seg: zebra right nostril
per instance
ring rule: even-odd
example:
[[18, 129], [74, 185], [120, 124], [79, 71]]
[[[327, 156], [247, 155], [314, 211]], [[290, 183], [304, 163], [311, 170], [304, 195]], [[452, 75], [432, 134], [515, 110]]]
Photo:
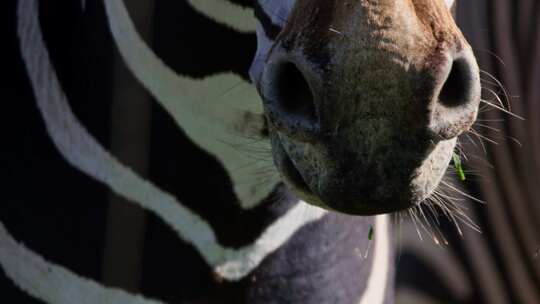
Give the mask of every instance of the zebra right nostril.
[[437, 94], [433, 100], [433, 114], [431, 115], [430, 128], [438, 137], [445, 139], [450, 139], [459, 135], [470, 127], [475, 121], [478, 111], [478, 107], [480, 100], [480, 84], [478, 67], [471, 50], [467, 50], [459, 54], [451, 61], [451, 66], [447, 66], [440, 75], [445, 77], [440, 77], [441, 82], [435, 83], [435, 87], [441, 87]]
[[450, 72], [439, 94], [439, 102], [448, 107], [455, 107], [460, 106], [472, 101], [473, 97], [472, 97], [474, 82], [470, 65], [465, 58], [459, 58], [453, 61]]
[[279, 121], [278, 126], [286, 131], [293, 131], [289, 133], [299, 134], [308, 133], [315, 130], [317, 123], [317, 112], [315, 104], [313, 92], [305, 76], [294, 63], [288, 61], [284, 61], [272, 65], [267, 72], [264, 91], [265, 103], [272, 113], [272, 121]]

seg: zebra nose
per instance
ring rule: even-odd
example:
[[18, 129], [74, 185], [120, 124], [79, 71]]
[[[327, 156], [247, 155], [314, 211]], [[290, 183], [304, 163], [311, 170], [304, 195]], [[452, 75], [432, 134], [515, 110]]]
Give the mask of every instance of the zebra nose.
[[471, 50], [466, 50], [447, 60], [447, 65], [440, 70], [438, 79], [440, 79], [438, 86], [436, 83], [435, 94], [433, 98], [430, 124], [429, 128], [440, 138], [445, 139], [450, 139], [455, 137], [468, 130], [476, 119], [480, 100], [480, 92], [481, 88], [480, 84], [479, 69]]
[[310, 82], [306, 76], [308, 73], [302, 71], [297, 64], [285, 59], [280, 59], [268, 63], [264, 71], [260, 89], [262, 94], [268, 119], [274, 128], [278, 131], [285, 134], [290, 137], [305, 142], [310, 142], [314, 140], [319, 130], [319, 123], [318, 112], [315, 101], [316, 95], [313, 90]]

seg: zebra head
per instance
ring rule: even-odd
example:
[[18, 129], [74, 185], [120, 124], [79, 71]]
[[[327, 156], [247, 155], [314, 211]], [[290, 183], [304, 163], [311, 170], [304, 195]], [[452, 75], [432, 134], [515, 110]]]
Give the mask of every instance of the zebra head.
[[262, 97], [271, 140], [274, 161], [285, 183], [300, 197], [309, 203], [345, 213], [365, 215], [390, 212], [408, 208], [425, 200], [435, 190], [447, 168], [456, 144], [456, 137], [468, 129], [476, 119], [480, 100], [479, 70], [470, 46], [456, 25], [450, 11], [453, 1], [433, 0], [382, 0], [376, 1], [316, 0], [258, 0], [258, 49], [250, 73]]

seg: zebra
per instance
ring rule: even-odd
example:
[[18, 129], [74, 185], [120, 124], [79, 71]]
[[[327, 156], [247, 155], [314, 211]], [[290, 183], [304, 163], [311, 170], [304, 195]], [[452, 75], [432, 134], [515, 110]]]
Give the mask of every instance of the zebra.
[[[246, 69], [235, 67], [236, 73], [219, 73], [202, 79], [183, 77], [164, 62], [138, 33], [127, 9], [121, 1], [104, 1], [102, 5], [83, 1], [79, 5], [82, 14], [96, 14], [95, 10], [102, 10], [110, 36], [125, 66], [162, 109], [161, 118], [179, 126], [191, 152], [207, 151], [205, 157], [213, 159], [213, 169], [220, 172], [221, 184], [216, 189], [217, 195], [196, 193], [213, 199], [230, 196], [212, 207], [211, 211], [200, 205], [188, 190], [182, 193], [165, 184], [160, 187], [156, 181], [149, 182], [112, 156], [88, 130], [70, 107], [69, 99], [50, 56], [51, 49], [47, 47], [43, 31], [39, 21], [42, 3], [30, 0], [17, 1], [17, 42], [32, 90], [48, 135], [63, 158], [73, 167], [110, 188], [114, 192], [158, 217], [183, 242], [181, 250], [190, 250], [191, 260], [203, 265], [187, 269], [186, 278], [196, 276], [196, 271], [202, 269], [204, 288], [188, 291], [195, 285], [176, 286], [185, 293], [174, 297], [150, 291], [151, 300], [111, 287], [100, 286], [95, 280], [85, 279], [64, 267], [47, 261], [15, 241], [2, 225], [0, 259], [7, 277], [30, 296], [49, 303], [90, 303], [109, 302], [159, 303], [163, 301], [222, 301], [226, 303], [269, 303], [277, 301], [303, 303], [392, 303], [394, 268], [391, 263], [393, 254], [387, 216], [353, 217], [310, 206], [298, 200], [299, 194], [306, 202], [348, 213], [381, 213], [403, 207], [389, 206], [387, 210], [345, 210], [343, 206], [330, 206], [302, 192], [292, 192], [280, 183], [270, 158], [254, 159], [241, 149], [254, 153], [270, 149], [269, 143], [252, 136], [268, 133], [266, 122], [262, 117], [263, 109], [255, 89], [247, 83]], [[292, 1], [262, 1], [254, 3], [258, 24], [236, 17], [252, 14], [249, 9], [238, 4], [219, 1], [207, 2], [188, 1], [192, 12], [209, 16], [215, 23], [227, 25], [226, 29], [254, 39], [250, 31], [257, 30], [257, 49], [249, 74], [256, 84], [258, 77], [271, 77], [271, 69], [263, 64], [296, 4]], [[327, 34], [350, 40], [345, 30], [330, 27]], [[240, 222], [236, 225], [219, 218], [218, 210]], [[49, 291], [69, 288], [83, 295]], [[372, 225], [375, 233], [372, 247], [367, 233]], [[312, 277], [294, 277], [295, 273], [313, 273]], [[220, 94], [239, 84], [240, 89], [229, 91], [225, 98]], [[263, 94], [273, 93], [271, 89], [259, 87]], [[260, 171], [272, 171], [261, 178]], [[454, 4], [447, 1], [445, 10]], [[207, 299], [199, 299], [205, 292]], [[221, 9], [228, 14], [217, 14]], [[37, 285], [28, 284], [35, 281], [41, 283]]]

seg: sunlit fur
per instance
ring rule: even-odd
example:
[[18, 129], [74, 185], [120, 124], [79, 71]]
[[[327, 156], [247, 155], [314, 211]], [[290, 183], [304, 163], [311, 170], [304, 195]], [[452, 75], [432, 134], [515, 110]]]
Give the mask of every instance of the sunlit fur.
[[[479, 70], [469, 45], [455, 24], [444, 0], [385, 0], [377, 1], [297, 0], [286, 20], [282, 31], [263, 57], [265, 66], [252, 76], [264, 100], [275, 163], [285, 183], [300, 197], [312, 204], [345, 213], [365, 215], [393, 212], [421, 204], [433, 193], [445, 172], [454, 150], [457, 136], [467, 131], [475, 120], [480, 100]], [[285, 113], [279, 103], [283, 98], [279, 82], [285, 75], [281, 72], [283, 65], [291, 63], [305, 78], [311, 92], [313, 108], [310, 120]], [[460, 61], [466, 67], [466, 87], [470, 88], [463, 103], [448, 105], [440, 101], [446, 80]]]

